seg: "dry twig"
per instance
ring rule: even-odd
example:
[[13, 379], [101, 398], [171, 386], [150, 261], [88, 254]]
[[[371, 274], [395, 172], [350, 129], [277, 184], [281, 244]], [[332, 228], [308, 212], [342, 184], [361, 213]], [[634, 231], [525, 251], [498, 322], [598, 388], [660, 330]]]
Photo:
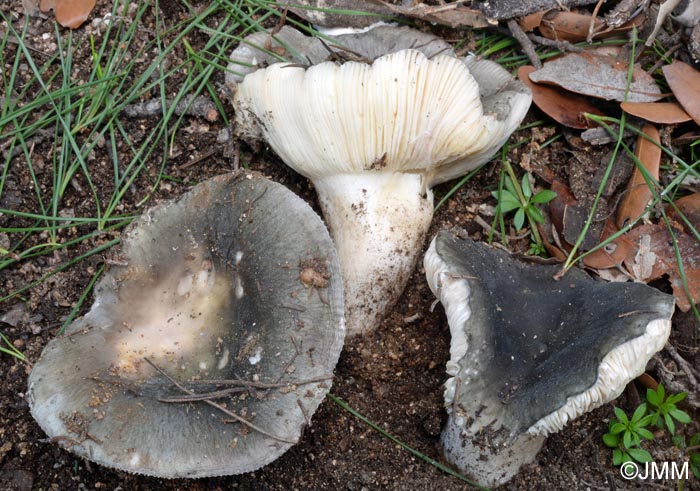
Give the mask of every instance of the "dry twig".
[[[218, 119], [218, 111], [214, 103], [208, 97], [200, 95], [193, 99], [192, 97], [186, 97], [175, 105], [174, 112], [177, 115], [184, 115], [202, 117], [208, 121], [213, 122]], [[129, 117], [138, 118], [163, 115], [162, 99], [153, 99], [149, 101], [127, 105], [122, 112]], [[166, 99], [166, 106], [170, 107], [174, 101]]]
[[[213, 407], [247, 427], [272, 439], [285, 443], [295, 444], [297, 440], [291, 440], [274, 435], [264, 430], [235, 413], [216, 403], [210, 400], [202, 400], [207, 404]], [[186, 388], [171, 377], [164, 371], [147, 358], [143, 359], [159, 373], [167, 379], [176, 387], [183, 392], [190, 395], [194, 395], [194, 392]]]

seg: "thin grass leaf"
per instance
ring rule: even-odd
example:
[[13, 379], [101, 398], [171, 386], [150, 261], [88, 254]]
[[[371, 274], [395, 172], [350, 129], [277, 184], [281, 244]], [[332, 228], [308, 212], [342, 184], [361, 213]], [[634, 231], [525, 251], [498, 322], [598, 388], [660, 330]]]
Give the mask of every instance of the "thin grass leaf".
[[345, 401], [328, 392], [327, 397], [343, 409], [364, 423], [408, 452], [444, 472], [482, 491], [489, 491], [488, 489], [469, 479], [446, 466], [425, 455], [402, 442], [384, 430], [378, 425], [374, 423], [351, 407]]

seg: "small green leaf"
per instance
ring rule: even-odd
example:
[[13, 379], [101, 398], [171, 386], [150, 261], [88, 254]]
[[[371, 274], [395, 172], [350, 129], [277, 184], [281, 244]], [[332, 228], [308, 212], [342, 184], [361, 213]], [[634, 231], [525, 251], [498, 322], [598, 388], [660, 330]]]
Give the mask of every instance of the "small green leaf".
[[625, 424], [629, 422], [629, 420], [625, 412], [621, 409], [617, 407], [614, 407], [614, 411], [615, 415], [619, 421]]
[[618, 434], [621, 433], [626, 430], [626, 426], [621, 423], [617, 422], [611, 425], [610, 429], [610, 433], [614, 434]]
[[647, 462], [651, 462], [653, 459], [650, 453], [644, 449], [638, 448], [628, 449], [628, 452], [631, 457], [638, 462], [643, 463]]
[[603, 435], [602, 439], [606, 446], [614, 448], [618, 446], [619, 444], [619, 435], [610, 433], [607, 433]]
[[679, 392], [681, 393], [674, 394], [669, 396], [666, 401], [668, 403], [675, 404], [683, 400], [687, 397], [687, 393], [685, 392]]
[[662, 399], [657, 393], [657, 392], [650, 388], [648, 388], [647, 391], [646, 397], [648, 402], [654, 406], [657, 407], [662, 403]]
[[623, 443], [624, 447], [629, 448], [635, 446], [634, 442], [633, 441], [633, 436], [634, 434], [628, 431], [625, 431], [623, 435]]
[[515, 201], [512, 200], [508, 198], [509, 199], [503, 199], [498, 205], [499, 210], [503, 213], [506, 213], [516, 209], [519, 209], [521, 206], [519, 202]]
[[537, 223], [542, 223], [544, 222], [544, 218], [542, 214], [538, 208], [533, 205], [528, 205], [527, 210], [528, 215]]
[[518, 231], [519, 230], [522, 229], [525, 219], [525, 215], [524, 211], [522, 208], [518, 209], [514, 217], [514, 225]]
[[517, 192], [514, 184], [513, 181], [511, 181], [510, 177], [506, 177], [505, 182], [505, 186], [507, 190], [515, 196], [517, 196], [519, 192]]
[[623, 454], [621, 450], [619, 449], [614, 449], [613, 452], [613, 465], [617, 466], [621, 464], [623, 459]]
[[642, 428], [647, 426], [655, 421], [658, 417], [658, 415], [654, 413], [647, 415], [638, 422], [637, 421], [637, 426]]
[[632, 445], [627, 446], [628, 448], [635, 447], [639, 446], [641, 443], [641, 439], [638, 433], [634, 432], [630, 432], [631, 444]]
[[690, 441], [689, 446], [696, 446], [700, 444], [700, 433], [696, 433], [691, 437]]
[[521, 186], [524, 197], [528, 200], [532, 195], [532, 190], [530, 186], [528, 175], [529, 174], [524, 174], [522, 177], [521, 182]]
[[648, 440], [652, 440], [655, 438], [654, 437], [653, 433], [648, 430], [644, 428], [638, 428], [637, 432], [639, 436]]
[[677, 421], [681, 423], [687, 424], [691, 422], [692, 421], [689, 415], [685, 412], [681, 410], [677, 409], [672, 409], [674, 410], [669, 411], [669, 414]]
[[675, 424], [669, 414], [664, 414], [663, 419], [671, 435], [675, 434]]
[[552, 200], [557, 196], [556, 192], [549, 190], [542, 190], [533, 197], [531, 201], [533, 203], [542, 204], [547, 203]]
[[672, 437], [672, 444], [676, 447], [680, 449], [684, 449], [687, 445], [686, 444], [684, 435], [676, 435]]
[[632, 422], [639, 422], [645, 416], [647, 412], [647, 408], [646, 404], [643, 403], [638, 406], [634, 412], [631, 419]]

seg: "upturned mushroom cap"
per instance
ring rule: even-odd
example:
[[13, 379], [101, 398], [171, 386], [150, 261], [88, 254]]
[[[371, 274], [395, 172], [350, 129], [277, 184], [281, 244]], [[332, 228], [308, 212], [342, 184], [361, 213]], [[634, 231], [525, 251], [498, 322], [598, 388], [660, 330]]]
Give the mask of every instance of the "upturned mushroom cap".
[[437, 36], [404, 26], [377, 25], [366, 32], [334, 35], [326, 35], [327, 40], [305, 35], [296, 29], [286, 25], [273, 36], [269, 31], [260, 31], [247, 36], [232, 53], [226, 76], [226, 84], [233, 89], [248, 74], [273, 64], [285, 61], [307, 65], [314, 65], [326, 61], [333, 56], [343, 58], [355, 56], [371, 61], [384, 55], [406, 49], [415, 49], [430, 57], [440, 54], [453, 57], [454, 51], [450, 45]]
[[552, 279], [560, 267], [524, 263], [513, 258], [505, 252], [468, 239], [460, 240], [445, 231], [434, 238], [425, 257], [426, 275], [431, 288], [445, 308], [452, 336], [445, 400], [450, 419], [441, 436], [447, 459], [483, 484], [490, 486], [504, 483], [516, 474], [521, 465], [533, 461], [546, 435], [560, 430], [567, 422], [618, 397], [628, 382], [642, 373], [652, 355], [662, 349], [669, 335], [674, 305], [673, 297], [642, 284], [596, 282], [580, 270], [571, 270], [560, 282]]
[[[29, 378], [28, 398], [33, 416], [49, 436], [74, 453], [104, 465], [131, 472], [169, 478], [227, 475], [251, 471], [276, 459], [300, 438], [301, 431], [328, 391], [344, 337], [342, 286], [335, 250], [322, 222], [307, 204], [280, 185], [251, 173], [216, 177], [197, 186], [178, 201], [151, 208], [127, 233], [120, 260], [125, 265], [113, 267], [98, 283], [93, 308], [46, 347]], [[231, 393], [211, 398], [218, 407], [202, 402], [166, 402], [162, 400], [189, 396], [172, 381], [197, 394], [228, 389]]]
[[323, 212], [338, 250], [344, 278], [349, 335], [372, 331], [403, 289], [415, 264], [432, 216], [432, 185], [457, 177], [487, 162], [516, 128], [528, 110], [531, 98], [529, 90], [495, 63], [440, 55], [430, 58], [415, 50], [404, 50], [377, 58], [372, 65], [350, 62], [340, 65], [328, 62], [307, 68], [278, 63], [250, 74], [236, 88], [234, 99], [238, 134], [249, 140], [264, 138], [285, 163], [312, 181], [316, 187]]
[[454, 178], [485, 163], [507, 139], [527, 113], [531, 100], [530, 91], [494, 62], [469, 58], [466, 62], [450, 56], [438, 55], [430, 59], [417, 50], [403, 50], [380, 57], [371, 64], [348, 62], [341, 65], [329, 61], [307, 68], [280, 63], [247, 75], [237, 87], [234, 97], [238, 130], [246, 137], [263, 137], [286, 164], [310, 179], [364, 171], [414, 173], [424, 176], [423, 188]]

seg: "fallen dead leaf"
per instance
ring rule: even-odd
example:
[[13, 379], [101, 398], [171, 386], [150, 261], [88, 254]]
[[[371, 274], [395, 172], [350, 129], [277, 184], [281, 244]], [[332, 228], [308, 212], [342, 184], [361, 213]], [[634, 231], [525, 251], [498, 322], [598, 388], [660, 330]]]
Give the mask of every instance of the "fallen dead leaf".
[[[602, 247], [590, 253], [583, 258], [584, 265], [590, 268], [601, 270], [619, 266], [627, 259], [633, 256], [635, 249], [634, 243], [628, 239], [625, 235], [621, 235]], [[602, 242], [617, 232], [618, 230], [611, 220], [607, 220], [604, 231], [601, 237]]]
[[40, 5], [41, 11], [46, 13], [50, 10], [54, 11], [56, 21], [61, 25], [73, 29], [80, 27], [85, 21], [95, 6], [97, 0], [41, 0]]
[[604, 116], [605, 114], [587, 101], [584, 97], [550, 86], [532, 83], [528, 75], [536, 70], [534, 66], [523, 66], [518, 69], [518, 78], [531, 89], [533, 101], [542, 111], [556, 121], [565, 126], [578, 129], [586, 129], [596, 126], [594, 122], [585, 117], [584, 112]]
[[680, 104], [696, 123], [700, 125], [700, 73], [689, 65], [680, 61], [674, 60], [672, 64], [664, 66], [662, 69], [665, 77], [674, 95]]
[[568, 206], [574, 206], [578, 204], [578, 202], [566, 184], [558, 180], [551, 181], [551, 190], [555, 192], [556, 196], [549, 204], [550, 217], [553, 225], [560, 236], [563, 236], [565, 211]]
[[[631, 221], [642, 215], [652, 197], [652, 193], [639, 167], [635, 166], [634, 170], [626, 191], [622, 199], [617, 212], [616, 224], [618, 228], [624, 227]], [[660, 138], [658, 130], [652, 124], [646, 123], [641, 130], [651, 141], [641, 135], [638, 137], [635, 151], [635, 155], [649, 175], [658, 183], [661, 157]]]
[[691, 144], [699, 140], [700, 140], [700, 133], [696, 132], [687, 132], [672, 139], [672, 143], [679, 145]]
[[[669, 218], [677, 223], [687, 233], [692, 235], [689, 224], [693, 226], [696, 231], [700, 232], [700, 193], [694, 193], [678, 199], [674, 202], [675, 208], [669, 205], [666, 209], [667, 214]], [[681, 213], [683, 217], [680, 216]]]
[[518, 24], [524, 32], [531, 32], [535, 29], [539, 27], [543, 17], [548, 11], [540, 11], [525, 16], [518, 20]]
[[621, 108], [627, 113], [647, 120], [648, 121], [659, 124], [677, 124], [686, 122], [692, 119], [678, 103], [671, 102], [667, 103], [659, 102], [621, 102]]
[[628, 88], [628, 76], [629, 64], [625, 61], [613, 57], [587, 52], [582, 53], [570, 53], [546, 63], [542, 68], [531, 73], [530, 78], [533, 82], [551, 84], [556, 85], [576, 93], [608, 100], [624, 101], [627, 93], [627, 100], [634, 102], [653, 102], [663, 97], [653, 78], [638, 65], [634, 65], [631, 80]]
[[[551, 10], [545, 14], [542, 18], [539, 30], [543, 37], [555, 40], [564, 40], [575, 43], [586, 40], [592, 16], [566, 11]], [[596, 18], [594, 25], [594, 32], [603, 28], [604, 23], [601, 18]]]
[[[700, 299], [700, 241], [678, 230], [674, 230], [672, 237], [668, 229], [662, 224], [650, 224], [634, 228], [626, 234], [627, 238], [635, 244], [636, 252], [632, 259], [625, 260], [625, 266], [637, 281], [647, 283], [668, 275], [677, 306], [681, 311], [686, 312], [691, 308], [691, 303], [697, 303]], [[688, 298], [682, 283], [680, 269], [676, 259], [673, 238], [678, 246], [689, 293], [692, 299]]]

